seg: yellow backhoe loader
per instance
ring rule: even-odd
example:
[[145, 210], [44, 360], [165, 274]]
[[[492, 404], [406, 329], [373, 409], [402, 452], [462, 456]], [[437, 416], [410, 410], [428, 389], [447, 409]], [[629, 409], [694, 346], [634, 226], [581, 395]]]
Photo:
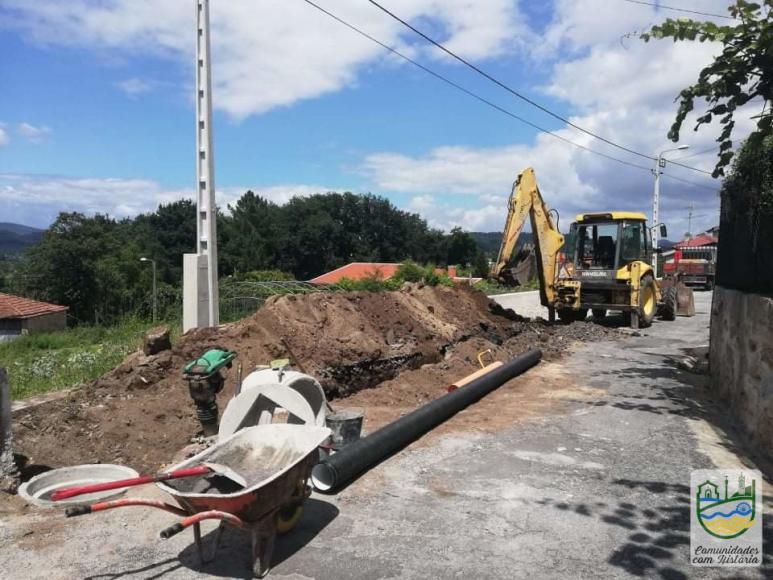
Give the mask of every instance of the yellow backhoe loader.
[[[680, 308], [679, 314], [690, 315], [691, 291], [669, 280], [657, 282], [652, 267], [651, 233], [643, 213], [613, 211], [578, 215], [565, 238], [558, 229], [558, 215], [546, 205], [538, 188], [533, 168], [527, 168], [517, 178], [510, 196], [508, 214], [498, 258], [491, 271], [492, 277], [508, 284], [516, 283], [523, 272], [523, 265], [529, 257], [527, 252], [522, 252], [514, 259], [513, 255], [527, 215], [530, 219], [534, 241], [534, 252], [542, 305], [548, 308], [549, 320], [554, 322], [556, 313], [562, 321], [584, 320], [591, 309], [595, 319], [603, 318], [608, 311], [621, 311], [632, 328], [648, 327], [658, 312], [664, 319], [673, 320]], [[658, 226], [665, 238], [665, 226]], [[684, 294], [679, 300], [678, 291]]]

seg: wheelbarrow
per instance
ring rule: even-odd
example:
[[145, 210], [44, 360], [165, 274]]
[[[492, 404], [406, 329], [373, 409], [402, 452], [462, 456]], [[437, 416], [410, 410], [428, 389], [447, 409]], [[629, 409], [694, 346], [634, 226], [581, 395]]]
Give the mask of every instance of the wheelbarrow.
[[[268, 424], [243, 429], [195, 456], [173, 467], [172, 471], [212, 462], [227, 466], [245, 478], [248, 487], [242, 488], [229, 479], [198, 477], [156, 483], [158, 487], [175, 499], [179, 507], [161, 500], [129, 498], [70, 508], [66, 512], [68, 517], [125, 506], [144, 506], [158, 508], [182, 517], [180, 521], [161, 531], [160, 536], [167, 539], [187, 528], [192, 527], [197, 550], [202, 564], [214, 559], [225, 526], [230, 525], [250, 532], [252, 543], [252, 568], [255, 576], [262, 579], [269, 571], [276, 534], [290, 531], [300, 519], [304, 501], [311, 491], [307, 483], [313, 467], [319, 460], [318, 448], [330, 437], [330, 430], [324, 427], [284, 424]], [[203, 520], [220, 520], [211, 554], [205, 558], [200, 525]]]

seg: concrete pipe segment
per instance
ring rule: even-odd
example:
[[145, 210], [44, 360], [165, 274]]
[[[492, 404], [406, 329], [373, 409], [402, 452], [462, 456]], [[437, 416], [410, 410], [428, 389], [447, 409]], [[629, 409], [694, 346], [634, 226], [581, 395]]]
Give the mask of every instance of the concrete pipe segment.
[[331, 493], [400, 450], [468, 406], [474, 403], [512, 378], [521, 374], [539, 362], [542, 355], [541, 350], [530, 350], [460, 388], [449, 393], [419, 408], [394, 422], [387, 425], [370, 435], [351, 444], [339, 452], [332, 455], [314, 467], [311, 479], [316, 490]]

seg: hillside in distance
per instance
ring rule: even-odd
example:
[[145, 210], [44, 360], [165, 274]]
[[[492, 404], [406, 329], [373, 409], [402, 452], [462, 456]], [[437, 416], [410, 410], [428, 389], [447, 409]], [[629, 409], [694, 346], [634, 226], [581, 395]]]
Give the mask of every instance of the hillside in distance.
[[[498, 254], [502, 238], [502, 232], [469, 232], [469, 235], [475, 240], [479, 247], [487, 256], [495, 258]], [[522, 232], [519, 238], [517, 250], [527, 243], [532, 243], [533, 237], [530, 232]]]
[[29, 247], [38, 243], [42, 238], [44, 230], [20, 224], [4, 222], [0, 222], [0, 255], [15, 255], [20, 253]]

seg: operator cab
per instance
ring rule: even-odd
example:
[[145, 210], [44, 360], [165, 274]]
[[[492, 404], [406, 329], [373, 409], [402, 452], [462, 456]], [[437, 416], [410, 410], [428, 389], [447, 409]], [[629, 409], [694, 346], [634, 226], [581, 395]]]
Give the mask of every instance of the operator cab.
[[572, 277], [588, 280], [599, 279], [616, 279], [616, 271], [635, 261], [650, 262], [652, 254], [650, 232], [646, 224], [646, 217], [643, 213], [627, 212], [579, 214], [566, 237], [565, 245], [567, 273]]

